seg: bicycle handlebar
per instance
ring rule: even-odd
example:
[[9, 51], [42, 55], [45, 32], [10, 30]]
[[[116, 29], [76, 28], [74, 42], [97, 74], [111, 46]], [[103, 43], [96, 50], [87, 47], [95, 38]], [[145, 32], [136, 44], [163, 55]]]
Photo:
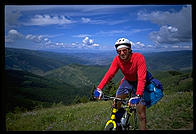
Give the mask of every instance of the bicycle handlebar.
[[128, 107], [135, 110], [136, 109], [136, 105], [134, 105], [128, 106], [129, 101], [124, 99], [118, 98], [117, 97], [105, 96], [103, 95], [101, 98], [101, 100], [105, 100], [105, 101], [110, 100], [119, 101], [123, 103], [121, 104], [125, 105], [122, 107], [125, 107], [123, 108]]
[[105, 101], [109, 100], [120, 101], [121, 102], [125, 105], [127, 105], [129, 101], [127, 100], [115, 97], [107, 96], [102, 96], [101, 100], [105, 100]]

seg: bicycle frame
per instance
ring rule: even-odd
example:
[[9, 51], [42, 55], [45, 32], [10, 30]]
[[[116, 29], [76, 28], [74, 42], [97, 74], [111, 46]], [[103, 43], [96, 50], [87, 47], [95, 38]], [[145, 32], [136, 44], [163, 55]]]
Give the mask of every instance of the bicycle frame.
[[[112, 97], [107, 97], [105, 98], [105, 97], [101, 99], [103, 100], [111, 100], [115, 101], [115, 106], [112, 107], [112, 111], [110, 119], [107, 121], [104, 129], [106, 130], [110, 130], [114, 131], [119, 130], [130, 130], [128, 129], [135, 130], [136, 128], [137, 119], [136, 110], [136, 106], [128, 106], [128, 101], [120, 98]], [[121, 108], [124, 108], [125, 112], [123, 116], [125, 116], [126, 122], [125, 120], [125, 124], [119, 123], [116, 122], [116, 117], [115, 115], [118, 110], [117, 109], [117, 102], [119, 101], [123, 103], [121, 104], [125, 105]], [[131, 123], [130, 121], [129, 119], [131, 119]], [[131, 127], [129, 126], [132, 125]]]
[[134, 130], [135, 130], [137, 126], [137, 117], [136, 113], [137, 115], [136, 106], [131, 106], [133, 107], [126, 106], [126, 107], [125, 111], [126, 109], [125, 115], [125, 117], [127, 113], [127, 119], [125, 125], [125, 130], [131, 130], [129, 129]]

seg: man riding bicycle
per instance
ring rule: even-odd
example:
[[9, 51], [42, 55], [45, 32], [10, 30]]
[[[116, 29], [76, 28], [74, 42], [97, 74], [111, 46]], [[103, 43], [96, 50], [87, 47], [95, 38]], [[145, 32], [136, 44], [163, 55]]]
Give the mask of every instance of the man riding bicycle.
[[[144, 91], [146, 82], [146, 78], [147, 70], [144, 56], [142, 54], [138, 53], [133, 53], [131, 47], [132, 43], [127, 39], [125, 38], [121, 38], [116, 41], [115, 46], [116, 50], [118, 54], [113, 60], [110, 67], [106, 73], [102, 80], [97, 87], [94, 92], [94, 97], [100, 99], [103, 93], [102, 90], [108, 82], [112, 79], [120, 68], [124, 76], [116, 93], [116, 97], [119, 98], [125, 99], [129, 94], [131, 91], [133, 96], [132, 96], [129, 101], [131, 106], [134, 102], [136, 104], [139, 120], [139, 126], [140, 130], [145, 130], [146, 128], [146, 104], [142, 96], [143, 96]], [[122, 111], [121, 107], [121, 103], [117, 104], [118, 111], [116, 116], [118, 117]], [[119, 122], [120, 120], [121, 116], [120, 118], [119, 116]]]

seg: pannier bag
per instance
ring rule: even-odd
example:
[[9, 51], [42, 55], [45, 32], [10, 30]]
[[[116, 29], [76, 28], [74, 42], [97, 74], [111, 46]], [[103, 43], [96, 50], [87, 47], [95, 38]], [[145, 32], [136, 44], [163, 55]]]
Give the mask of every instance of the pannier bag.
[[[149, 80], [148, 82], [147, 80], [147, 86], [146, 84], [143, 96], [144, 100], [146, 103], [147, 108], [148, 108], [153, 105], [157, 103], [164, 95], [163, 93], [163, 89], [162, 85], [160, 81], [152, 77], [152, 74], [151, 77]], [[150, 75], [149, 71], [147, 74], [150, 76]]]

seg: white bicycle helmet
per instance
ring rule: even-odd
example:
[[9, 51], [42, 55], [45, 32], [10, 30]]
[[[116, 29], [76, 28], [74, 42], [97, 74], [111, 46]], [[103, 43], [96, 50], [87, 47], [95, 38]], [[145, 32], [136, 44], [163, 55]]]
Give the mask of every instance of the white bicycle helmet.
[[131, 48], [131, 43], [128, 39], [124, 38], [121, 38], [117, 40], [115, 44], [116, 50], [123, 47], [130, 48]]

